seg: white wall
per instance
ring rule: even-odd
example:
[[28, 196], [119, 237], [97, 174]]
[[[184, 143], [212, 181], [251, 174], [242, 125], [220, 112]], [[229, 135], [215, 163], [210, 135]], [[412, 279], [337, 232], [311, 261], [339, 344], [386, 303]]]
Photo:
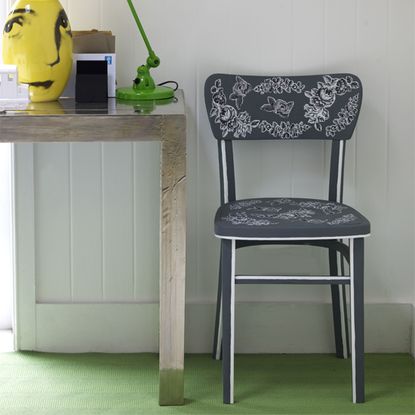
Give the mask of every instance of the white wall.
[[[12, 232], [12, 219], [11, 186], [12, 156], [11, 144], [1, 144], [0, 147], [0, 329], [10, 329], [12, 325], [13, 291]], [[0, 2], [0, 28], [3, 28], [4, 21], [7, 12], [8, 0]], [[2, 62], [1, 56], [2, 46], [0, 41], [0, 62]]]
[[[4, 1], [3, 0], [0, 4], [0, 26], [3, 30], [3, 27], [6, 15], [9, 7], [8, 0]], [[0, 55], [1, 57], [2, 46], [2, 42], [0, 42]], [[1, 59], [0, 59], [1, 62], [3, 60]]]
[[[412, 354], [415, 358], [415, 254], [414, 256], [414, 270], [413, 293], [413, 306], [412, 329], [412, 346], [411, 348]], [[414, 67], [415, 65], [415, 23], [413, 26], [413, 57]], [[414, 107], [415, 105], [415, 70], [414, 72], [414, 80], [413, 97]], [[413, 123], [414, 127], [413, 129], [414, 133], [414, 141], [415, 139], [415, 116], [413, 119]], [[415, 6], [414, 8], [414, 23], [415, 21]], [[414, 170], [414, 185], [415, 183], [415, 168]], [[414, 206], [415, 204], [415, 189], [414, 191]], [[414, 161], [415, 159], [415, 145], [414, 147]], [[415, 222], [414, 224], [414, 236], [415, 234]]]
[[11, 144], [0, 144], [0, 330], [12, 328], [13, 287], [12, 234], [12, 214], [11, 191], [11, 159]]
[[[219, 202], [216, 144], [210, 133], [203, 100], [203, 82], [214, 71], [265, 74], [294, 74], [350, 71], [360, 75], [364, 86], [364, 104], [356, 134], [348, 146], [345, 189], [345, 202], [355, 206], [370, 218], [373, 231], [366, 248], [366, 302], [388, 315], [373, 312], [371, 340], [374, 345], [385, 324], [401, 328], [389, 340], [383, 336], [384, 350], [388, 350], [388, 341], [400, 340], [394, 350], [409, 350], [414, 277], [414, 125], [411, 121], [414, 113], [414, 39], [409, 29], [414, 26], [414, 0], [269, 0], [245, 1], [144, 0], [135, 2], [154, 48], [161, 57], [163, 65], [153, 73], [158, 81], [176, 79], [186, 93], [189, 125], [188, 144], [189, 210], [187, 300], [191, 310], [202, 306], [199, 321], [193, 312], [187, 335], [195, 337], [202, 333], [203, 343], [192, 343], [193, 350], [207, 350], [210, 346], [212, 304], [215, 300], [219, 243], [212, 235], [212, 219]], [[158, 150], [155, 145], [52, 144], [34, 146], [37, 298], [38, 303], [119, 302], [157, 302], [157, 216]], [[316, 142], [244, 143], [236, 147], [241, 198], [252, 194], [325, 197], [329, 146]], [[106, 0], [65, 0], [64, 4], [75, 29], [111, 29], [117, 37], [118, 85], [129, 84], [137, 65], [143, 63], [146, 55], [125, 2]], [[326, 256], [313, 248], [296, 249], [303, 255], [299, 261], [290, 248], [260, 248], [240, 255], [241, 268], [286, 273], [294, 259], [297, 272], [327, 272]], [[263, 303], [328, 303], [330, 291], [325, 287], [238, 287], [237, 300]], [[278, 315], [267, 315], [269, 323], [290, 317], [290, 307]], [[293, 324], [303, 324], [293, 316]]]

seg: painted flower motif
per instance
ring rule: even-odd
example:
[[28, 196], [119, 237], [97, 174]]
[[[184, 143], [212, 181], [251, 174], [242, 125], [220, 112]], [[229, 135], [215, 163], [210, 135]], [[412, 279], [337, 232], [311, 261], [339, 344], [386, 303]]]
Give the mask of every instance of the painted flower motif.
[[288, 118], [294, 106], [294, 101], [290, 101], [288, 102], [281, 99], [276, 99], [268, 95], [267, 99], [268, 103], [261, 106], [260, 109], [267, 112], [273, 113], [283, 118]]
[[293, 90], [298, 93], [300, 93], [304, 90], [305, 86], [301, 81], [297, 81], [297, 82], [293, 84]]
[[331, 126], [327, 126], [326, 129], [326, 136], [329, 137], [335, 137], [335, 136], [337, 132], [337, 130], [336, 126], [332, 125]]
[[322, 206], [321, 210], [327, 215], [332, 215], [341, 213], [347, 208], [344, 206], [333, 204], [328, 204], [323, 206]]
[[329, 119], [329, 112], [327, 109], [313, 106], [307, 104], [304, 106], [305, 112], [305, 118], [308, 118], [309, 123], [314, 125], [314, 126], [317, 131], [321, 131], [322, 130], [322, 126], [321, 124], [325, 122]]
[[334, 103], [336, 98], [336, 94], [335, 90], [336, 88], [336, 84], [331, 78], [329, 82], [326, 76], [325, 78], [326, 82], [325, 83], [321, 82], [317, 82], [317, 88], [312, 88], [311, 91], [306, 91], [305, 96], [310, 99], [310, 104], [313, 108], [318, 109], [327, 108], [331, 107]]
[[270, 93], [277, 94], [281, 94], [284, 92], [290, 93], [294, 92], [300, 94], [304, 90], [305, 86], [300, 80], [296, 82], [289, 78], [275, 77], [271, 77], [273, 78], [268, 78], [256, 86], [254, 87], [254, 91], [261, 94], [261, 95]]
[[335, 100], [335, 96], [333, 92], [328, 89], [322, 88], [317, 89], [312, 89], [311, 92], [306, 91], [305, 95], [309, 98], [310, 102], [310, 106], [315, 109], [323, 109], [332, 106]]
[[223, 89], [221, 86], [221, 80], [217, 79], [214, 84], [211, 88], [212, 98], [212, 107], [209, 114], [210, 117], [216, 117], [215, 122], [217, 122], [216, 120], [220, 113], [221, 107], [225, 105], [227, 101], [227, 99]]
[[269, 213], [277, 213], [281, 211], [283, 209], [271, 206], [260, 206], [258, 207], [256, 206], [245, 209], [248, 211], [262, 212]]
[[223, 105], [225, 106], [221, 106], [220, 111], [218, 116], [218, 120], [222, 123], [227, 123], [231, 121], [236, 117], [237, 113], [237, 112], [234, 107], [233, 107], [229, 105]]
[[[284, 139], [294, 139], [299, 137], [313, 126], [318, 131], [323, 131], [323, 126], [330, 118], [329, 109], [334, 105], [337, 97], [348, 93], [354, 89], [360, 88], [360, 83], [348, 75], [341, 78], [335, 78], [329, 75], [324, 75], [322, 81], [317, 82], [317, 86], [303, 93], [310, 101], [304, 105], [304, 117], [307, 121], [303, 121], [292, 123], [288, 119], [296, 101], [287, 101], [267, 96], [268, 104], [263, 104], [260, 109], [267, 112], [272, 112], [286, 120], [279, 122], [274, 121], [271, 123], [266, 120], [252, 120], [251, 115], [246, 111], [240, 111], [246, 96], [253, 91], [260, 94], [302, 93], [305, 88], [303, 83], [289, 78], [277, 77], [268, 78], [254, 87], [241, 77], [237, 76], [231, 92], [229, 98], [233, 105], [228, 104], [228, 98], [222, 85], [221, 79], [217, 79], [211, 87], [212, 104], [209, 116], [218, 124], [223, 138], [231, 134], [235, 138], [245, 138], [253, 133], [255, 128], [259, 128], [262, 134], [268, 134], [275, 138]], [[356, 94], [338, 114], [331, 125], [326, 125], [326, 137], [334, 137], [336, 133], [343, 130], [354, 121], [358, 111], [359, 101], [359, 94]]]
[[353, 79], [350, 75], [349, 75], [344, 78], [341, 78], [337, 80], [336, 85], [336, 91], [337, 95], [343, 95], [350, 92], [354, 89], [358, 89], [359, 87], [359, 83]]
[[304, 202], [300, 202], [299, 205], [303, 208], [309, 208], [313, 209], [320, 210], [325, 214], [328, 215], [332, 215], [342, 213], [346, 208], [346, 206], [341, 205], [334, 203], [329, 202], [311, 201], [306, 201]]
[[271, 79], [269, 79], [271, 78], [267, 79], [262, 83], [260, 87], [257, 87], [257, 88], [261, 94], [261, 95], [267, 92], [268, 92], [272, 91], [273, 83]]
[[254, 206], [262, 203], [262, 201], [258, 199], [255, 199], [251, 200], [242, 200], [230, 205], [230, 209], [233, 210], [237, 210]]
[[297, 138], [311, 127], [302, 122], [299, 123], [291, 123], [288, 121], [284, 121], [280, 123], [275, 122], [275, 121], [271, 124], [264, 120], [258, 125], [262, 133], [266, 132], [270, 134], [275, 138], [290, 139]]
[[346, 214], [348, 215], [344, 215], [329, 222], [327, 223], [330, 225], [337, 225], [349, 223], [354, 221], [358, 218], [353, 214]]
[[216, 79], [214, 83], [210, 89], [212, 95], [215, 95], [222, 91], [223, 91], [223, 89], [221, 85], [221, 79]]
[[279, 219], [290, 220], [294, 220], [312, 218], [312, 216], [316, 214], [313, 210], [307, 209], [295, 209], [279, 214], [278, 217]]
[[220, 128], [222, 132], [222, 136], [225, 138], [229, 133], [234, 131], [236, 126], [236, 122], [237, 112], [235, 108], [229, 105], [223, 105], [225, 106], [219, 107], [219, 111], [217, 116], [215, 122], [220, 124]]
[[280, 137], [284, 139], [288, 139], [291, 138], [291, 124], [288, 122], [281, 122], [280, 127], [280, 134], [279, 132]]
[[[274, 129], [273, 125], [266, 121], [262, 121], [259, 126], [262, 133], [269, 133], [272, 135], [273, 135], [273, 131]], [[276, 124], [278, 123], [273, 123]]]
[[299, 123], [293, 124], [292, 123], [291, 130], [291, 138], [297, 138], [310, 128], [311, 127], [307, 125], [302, 122]]
[[319, 201], [304, 201], [299, 203], [299, 206], [303, 208], [321, 209], [323, 205], [323, 203]]
[[237, 117], [235, 121], [236, 125], [235, 126], [235, 130], [234, 137], [237, 138], [241, 137], [241, 135], [245, 139], [247, 134], [251, 134], [253, 129], [254, 128], [258, 127], [259, 123], [259, 120], [257, 120], [251, 121], [251, 117], [248, 112], [245, 111], [240, 113]]
[[271, 202], [271, 206], [278, 205], [294, 204], [295, 202], [294, 200], [287, 198], [279, 198], [277, 199], [276, 199]]
[[328, 201], [318, 200], [302, 200], [286, 198], [278, 198], [274, 199], [255, 199], [243, 200], [234, 202], [229, 205], [229, 212], [220, 219], [236, 225], [262, 226], [273, 225], [290, 222], [299, 223], [307, 223], [315, 225], [326, 224], [330, 226], [350, 223], [358, 219], [353, 213], [346, 213], [348, 208], [347, 206]]
[[226, 104], [227, 100], [223, 90], [221, 89], [214, 95], [213, 96], [212, 101], [214, 105], [218, 106], [222, 106]]
[[[322, 124], [330, 118], [330, 114], [328, 110], [335, 102], [337, 97], [345, 94], [349, 92], [353, 89], [359, 89], [359, 83], [350, 76], [347, 76], [343, 78], [334, 78], [328, 75], [323, 76], [323, 82], [318, 82], [317, 87], [305, 92], [305, 96], [309, 99], [309, 104], [305, 104], [304, 108], [305, 112], [305, 118], [307, 118], [309, 123], [313, 125], [317, 131], [322, 131]], [[329, 129], [330, 135], [333, 129]]]
[[227, 216], [220, 218], [235, 225], [261, 226], [270, 224], [270, 220], [264, 219], [254, 218], [249, 216], [244, 212], [240, 212], [236, 211], [235, 213], [230, 214]]
[[[215, 118], [215, 123], [218, 124], [224, 138], [228, 136], [231, 132], [236, 139], [241, 137], [246, 138], [247, 134], [251, 134], [253, 129], [259, 125], [259, 120], [252, 121], [249, 113], [245, 111], [240, 113], [238, 113], [237, 109], [231, 105], [228, 105], [226, 95], [222, 86], [220, 78], [218, 79], [211, 88], [212, 98], [212, 107], [209, 116]], [[240, 86], [246, 93], [250, 87], [248, 83], [248, 86], [244, 85], [244, 87]], [[241, 83], [244, 82], [242, 78], [237, 82]]]
[[359, 109], [359, 94], [357, 94], [350, 98], [345, 106], [340, 110], [335, 119], [333, 119], [332, 124], [326, 127], [326, 137], [335, 137], [337, 133], [346, 129], [349, 125], [353, 123], [358, 113]]
[[236, 81], [233, 87], [233, 91], [230, 96], [229, 98], [234, 101], [237, 109], [240, 110], [242, 105], [244, 101], [245, 96], [249, 94], [252, 90], [252, 85], [239, 76], [236, 76]]
[[308, 223], [316, 225], [322, 224], [327, 222], [327, 219], [306, 219], [305, 222]]

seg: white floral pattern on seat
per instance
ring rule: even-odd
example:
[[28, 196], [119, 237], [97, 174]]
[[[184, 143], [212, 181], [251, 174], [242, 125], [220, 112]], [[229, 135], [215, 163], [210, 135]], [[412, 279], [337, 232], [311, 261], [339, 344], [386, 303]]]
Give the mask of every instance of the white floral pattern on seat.
[[254, 199], [242, 200], [229, 203], [223, 211], [226, 213], [220, 217], [220, 220], [235, 225], [259, 226], [278, 225], [286, 222], [290, 222], [300, 224], [326, 224], [330, 226], [351, 223], [359, 219], [354, 213], [349, 212], [353, 209], [343, 204], [321, 200], [308, 199], [295, 199], [265, 198], [263, 199]]
[[258, 198], [233, 201], [223, 205], [218, 209], [215, 218], [215, 234], [220, 237], [245, 238], [257, 239], [266, 238], [280, 238], [284, 239], [299, 238], [303, 239], [312, 238], [333, 238], [340, 239], [355, 235], [366, 235], [370, 233], [370, 224], [365, 217], [353, 208], [343, 204], [319, 199], [285, 198]]

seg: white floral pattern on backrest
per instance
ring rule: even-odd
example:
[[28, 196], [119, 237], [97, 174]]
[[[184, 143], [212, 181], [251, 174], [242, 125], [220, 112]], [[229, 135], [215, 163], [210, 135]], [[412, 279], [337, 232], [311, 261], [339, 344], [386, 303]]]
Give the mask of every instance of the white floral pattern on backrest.
[[273, 78], [268, 78], [258, 85], [254, 87], [254, 91], [262, 95], [267, 93], [280, 94], [284, 92], [290, 93], [294, 92], [300, 94], [305, 89], [305, 85], [300, 81], [295, 82], [289, 78], [275, 77], [271, 77]]
[[233, 91], [231, 95], [230, 94], [230, 99], [235, 101], [236, 108], [239, 110], [244, 102], [244, 98], [250, 93], [252, 89], [252, 85], [239, 76], [236, 76], [236, 82], [233, 87]]
[[276, 138], [286, 139], [290, 139], [297, 138], [301, 135], [306, 131], [312, 127], [302, 122], [298, 123], [291, 123], [288, 121], [283, 121], [279, 123], [274, 121], [271, 125], [268, 121], [264, 120], [259, 124], [262, 133], [267, 132]]
[[292, 101], [288, 102], [281, 99], [276, 99], [270, 96], [268, 97], [267, 98], [267, 104], [262, 105], [260, 109], [267, 112], [273, 113], [281, 117], [282, 118], [288, 118], [294, 106], [294, 101]]
[[[320, 81], [316, 81], [317, 86], [305, 91], [306, 85], [300, 81], [296, 81], [287, 77], [271, 77], [254, 86], [241, 76], [237, 75], [229, 97], [225, 94], [221, 79], [216, 79], [210, 89], [212, 96], [212, 105], [209, 116], [214, 119], [214, 123], [219, 125], [222, 137], [245, 138], [253, 133], [256, 128], [262, 133], [278, 139], [294, 139], [299, 138], [313, 126], [317, 132], [323, 132], [323, 124], [330, 120], [330, 108], [335, 104], [337, 97], [342, 96], [360, 88], [359, 82], [349, 75], [338, 77], [323, 75]], [[360, 101], [360, 93], [349, 98], [345, 106], [337, 113], [337, 117], [332, 119], [331, 124], [325, 126], [325, 137], [334, 138], [337, 133], [344, 130], [353, 123], [359, 111]], [[251, 94], [267, 95], [266, 102], [259, 106], [259, 110], [284, 119], [279, 121], [252, 119], [250, 112], [242, 110], [246, 99]], [[295, 123], [289, 118], [297, 102], [273, 97], [266, 94], [300, 94], [310, 102], [303, 105], [304, 117], [303, 121], [298, 120], [298, 108]]]
[[250, 116], [247, 111], [240, 112], [232, 106], [227, 104], [227, 99], [221, 84], [221, 80], [217, 79], [211, 89], [212, 95], [212, 108], [210, 112], [210, 117], [215, 117], [215, 123], [220, 125], [223, 139], [231, 132], [235, 138], [241, 137], [245, 138], [247, 134], [250, 134], [254, 128], [258, 127], [259, 123], [259, 120], [252, 121]]
[[305, 92], [305, 95], [310, 99], [310, 104], [306, 104], [304, 107], [305, 111], [305, 117], [308, 118], [308, 122], [313, 125], [317, 131], [322, 131], [322, 123], [326, 122], [330, 117], [329, 108], [332, 107], [336, 100], [336, 96], [340, 96], [359, 88], [359, 83], [350, 76], [347, 76], [343, 78], [334, 78], [328, 75], [323, 76], [324, 82], [318, 82], [317, 87]]
[[349, 98], [348, 102], [345, 107], [342, 108], [335, 119], [334, 118], [332, 124], [326, 127], [326, 137], [335, 137], [336, 133], [341, 131], [345, 129], [349, 125], [353, 122], [358, 113], [359, 109], [359, 99], [361, 95], [357, 94], [350, 98]]

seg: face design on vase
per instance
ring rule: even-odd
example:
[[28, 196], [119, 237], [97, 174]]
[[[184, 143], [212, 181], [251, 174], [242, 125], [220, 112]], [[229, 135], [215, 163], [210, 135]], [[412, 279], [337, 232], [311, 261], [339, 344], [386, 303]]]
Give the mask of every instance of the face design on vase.
[[65, 87], [71, 72], [72, 64], [72, 36], [70, 24], [66, 14], [58, 1], [38, 0], [23, 0], [17, 2], [7, 18], [3, 32], [3, 59], [5, 64], [17, 65], [19, 73], [19, 82], [29, 84], [30, 96], [33, 102], [52, 101], [58, 99]]

